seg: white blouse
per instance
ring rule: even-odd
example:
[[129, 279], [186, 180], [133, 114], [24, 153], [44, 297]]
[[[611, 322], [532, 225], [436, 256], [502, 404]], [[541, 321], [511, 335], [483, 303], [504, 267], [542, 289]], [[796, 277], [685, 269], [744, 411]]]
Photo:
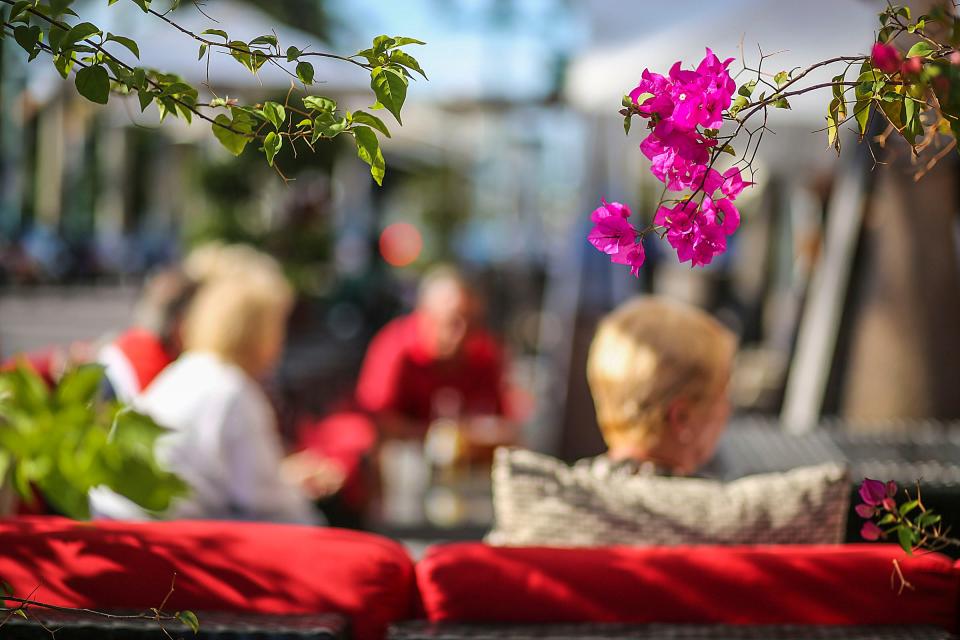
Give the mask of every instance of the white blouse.
[[[156, 452], [159, 463], [177, 474], [190, 486], [190, 494], [175, 501], [165, 517], [180, 519], [233, 519], [314, 524], [320, 522], [320, 516], [300, 489], [282, 480], [279, 471], [283, 453], [270, 404], [259, 385], [242, 370], [208, 353], [193, 352], [184, 354], [161, 373], [135, 403], [135, 407], [172, 431], [157, 439]], [[146, 515], [129, 501], [101, 486], [91, 492], [91, 506], [95, 516], [120, 519], [142, 519]]]

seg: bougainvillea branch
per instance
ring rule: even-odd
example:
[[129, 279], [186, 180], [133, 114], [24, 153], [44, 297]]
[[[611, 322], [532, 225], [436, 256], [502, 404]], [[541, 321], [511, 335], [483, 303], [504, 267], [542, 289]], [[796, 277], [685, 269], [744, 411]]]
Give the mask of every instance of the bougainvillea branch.
[[[645, 120], [647, 135], [640, 144], [640, 150], [651, 162], [650, 172], [665, 186], [651, 223], [638, 229], [630, 220], [632, 213], [626, 204], [605, 202], [590, 215], [594, 226], [587, 239], [614, 262], [628, 265], [636, 276], [645, 259], [643, 240], [651, 232], [664, 239], [676, 250], [679, 261], [703, 267], [727, 250], [727, 241], [741, 223], [736, 197], [755, 182], [754, 161], [766, 131], [769, 108], [790, 109], [789, 98], [815, 91], [830, 90], [832, 94], [825, 114], [828, 146], [841, 152], [841, 127], [852, 122], [862, 142], [875, 113], [888, 124], [881, 143], [894, 131], [906, 142], [917, 165], [916, 180], [955, 148], [960, 129], [960, 23], [952, 13], [939, 7], [913, 21], [909, 7], [889, 5], [880, 15], [880, 29], [870, 55], [837, 56], [803, 68], [769, 74], [761, 68], [770, 55], [761, 54], [757, 68], [746, 67], [731, 77], [732, 57], [722, 61], [709, 49], [695, 69], [684, 69], [678, 60], [665, 76], [645, 68], [638, 85], [623, 97], [621, 113], [628, 136], [635, 116]], [[829, 81], [803, 85], [811, 71], [842, 64], [844, 69]], [[917, 41], [903, 53], [893, 43], [902, 36], [913, 36]], [[717, 167], [728, 153], [732, 161], [725, 170]], [[746, 141], [738, 154], [735, 145], [746, 135]], [[745, 74], [750, 79], [737, 86], [736, 79]], [[938, 40], [937, 32], [949, 34], [945, 41]], [[857, 77], [847, 76], [859, 64]], [[748, 124], [762, 115], [760, 124]]]
[[[292, 106], [289, 93], [284, 105], [270, 101], [245, 106], [234, 99], [215, 97], [207, 102], [199, 102], [199, 91], [178, 75], [124, 62], [107, 47], [123, 47], [139, 61], [139, 45], [129, 37], [104, 32], [91, 22], [81, 21], [71, 7], [76, 0], [0, 0], [0, 36], [11, 35], [32, 61], [42, 53], [50, 56], [57, 71], [65, 80], [72, 72], [78, 93], [92, 102], [106, 105], [112, 93], [137, 96], [142, 111], [155, 104], [162, 120], [169, 116], [192, 122], [194, 117], [210, 122], [213, 134], [233, 155], [240, 155], [250, 142], [257, 142], [268, 163], [284, 178], [274, 159], [285, 145], [297, 152], [298, 143], [312, 150], [315, 143], [344, 134], [354, 137], [358, 157], [369, 165], [373, 179], [381, 185], [386, 170], [378, 135], [390, 137], [390, 131], [382, 119], [365, 110], [345, 111], [329, 96], [311, 95], [310, 87], [319, 81], [310, 58], [332, 59], [361, 68], [370, 75], [370, 86], [376, 100], [369, 110], [385, 109], [401, 124], [401, 113], [410, 80], [417, 74], [427, 79], [417, 60], [402, 48], [425, 43], [411, 37], [377, 36], [370, 47], [350, 56], [304, 50], [296, 46], [282, 48], [275, 34], [265, 34], [248, 41], [235, 40], [223, 29], [211, 28], [195, 34], [169, 16], [180, 3], [174, 0], [167, 11], [157, 11], [152, 0], [130, 0], [146, 14], [158, 19], [199, 44], [198, 59], [208, 61], [214, 50], [229, 55], [254, 75], [267, 63], [285, 72], [303, 90], [302, 109]], [[108, 0], [110, 6], [120, 0]]]
[[917, 550], [939, 551], [951, 546], [960, 547], [960, 539], [949, 536], [949, 530], [943, 528], [940, 516], [925, 506], [922, 500], [919, 485], [914, 496], [904, 489], [905, 501], [897, 503], [898, 488], [894, 481], [883, 482], [865, 477], [859, 489], [859, 496], [862, 502], [855, 507], [857, 514], [865, 520], [861, 530], [861, 536], [867, 540], [874, 541], [884, 538], [894, 538], [907, 553]]

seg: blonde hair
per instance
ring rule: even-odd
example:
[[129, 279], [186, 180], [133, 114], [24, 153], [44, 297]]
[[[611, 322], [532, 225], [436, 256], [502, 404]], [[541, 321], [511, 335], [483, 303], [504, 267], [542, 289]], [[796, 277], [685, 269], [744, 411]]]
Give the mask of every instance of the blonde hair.
[[190, 306], [184, 322], [183, 337], [185, 350], [211, 352], [255, 375], [264, 365], [263, 358], [275, 331], [281, 330], [292, 305], [293, 295], [291, 288], [278, 269], [256, 267], [248, 263], [245, 268], [230, 274], [220, 273], [203, 284]]
[[626, 443], [646, 446], [657, 441], [665, 422], [667, 408], [675, 398], [685, 398], [696, 406], [720, 392], [729, 378], [729, 369], [736, 347], [735, 336], [709, 314], [687, 305], [652, 296], [633, 299], [621, 305], [602, 320], [590, 347], [587, 366], [587, 375], [601, 431], [608, 445]]
[[220, 242], [211, 242], [193, 249], [183, 261], [182, 271], [193, 281], [201, 284], [224, 278], [242, 278], [251, 271], [262, 272], [282, 278], [282, 270], [278, 262], [272, 257], [245, 244], [224, 244]]

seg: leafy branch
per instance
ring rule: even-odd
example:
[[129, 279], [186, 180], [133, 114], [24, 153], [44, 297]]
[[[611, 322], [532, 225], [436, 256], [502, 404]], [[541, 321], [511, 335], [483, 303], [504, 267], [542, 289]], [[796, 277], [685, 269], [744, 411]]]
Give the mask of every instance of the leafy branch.
[[[275, 164], [275, 157], [286, 144], [296, 152], [298, 145], [313, 151], [316, 143], [344, 134], [353, 136], [359, 158], [368, 164], [374, 180], [381, 185], [386, 170], [378, 135], [390, 137], [390, 131], [382, 119], [366, 111], [345, 111], [330, 97], [311, 94], [310, 88], [319, 81], [310, 58], [334, 59], [363, 69], [370, 74], [370, 85], [375, 101], [369, 110], [386, 109], [400, 125], [409, 82], [417, 75], [427, 78], [419, 62], [402, 47], [425, 44], [411, 37], [377, 36], [370, 47], [349, 56], [307, 50], [290, 45], [284, 50], [274, 34], [264, 34], [246, 42], [232, 38], [224, 29], [210, 28], [196, 34], [171, 18], [168, 11], [156, 11], [151, 0], [130, 0], [144, 12], [199, 43], [198, 60], [209, 59], [214, 51], [227, 54], [255, 76], [268, 63], [286, 72], [293, 81], [285, 103], [268, 102], [244, 105], [234, 99], [215, 97], [206, 102], [199, 102], [199, 91], [178, 75], [125, 62], [107, 48], [110, 44], [123, 47], [140, 62], [139, 46], [132, 38], [105, 32], [91, 22], [81, 21], [71, 6], [76, 0], [0, 0], [1, 35], [11, 35], [32, 61], [43, 52], [52, 58], [53, 65], [65, 80], [72, 72], [78, 93], [94, 103], [107, 104], [112, 93], [137, 96], [142, 112], [154, 103], [162, 120], [169, 116], [184, 119], [189, 125], [195, 117], [210, 123], [214, 135], [234, 156], [242, 153], [250, 142], [257, 142], [269, 165], [286, 181], [283, 173]], [[303, 91], [302, 109], [292, 106], [291, 95], [298, 82]], [[110, 6], [120, 0], [108, 0]], [[180, 2], [175, 0], [171, 12]]]

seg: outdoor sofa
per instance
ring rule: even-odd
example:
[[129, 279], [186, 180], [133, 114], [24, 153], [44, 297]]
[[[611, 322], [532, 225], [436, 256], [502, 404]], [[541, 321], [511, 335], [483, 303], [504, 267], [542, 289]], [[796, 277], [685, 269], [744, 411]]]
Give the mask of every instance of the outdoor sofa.
[[[51, 517], [23, 517], [0, 522], [0, 575], [17, 593], [54, 605], [124, 611], [192, 609], [200, 616], [201, 638], [465, 638], [951, 638], [960, 617], [960, 566], [937, 553], [907, 557], [897, 546], [876, 544], [822, 546], [546, 548], [501, 548], [470, 542], [434, 546], [416, 565], [399, 543], [370, 534], [338, 529], [231, 522], [80, 523]], [[94, 620], [33, 608], [46, 627], [59, 627], [56, 638], [161, 638], [156, 621]], [[50, 638], [47, 630], [13, 617], [0, 630], [2, 638]], [[192, 637], [186, 626], [167, 624], [172, 637]]]

